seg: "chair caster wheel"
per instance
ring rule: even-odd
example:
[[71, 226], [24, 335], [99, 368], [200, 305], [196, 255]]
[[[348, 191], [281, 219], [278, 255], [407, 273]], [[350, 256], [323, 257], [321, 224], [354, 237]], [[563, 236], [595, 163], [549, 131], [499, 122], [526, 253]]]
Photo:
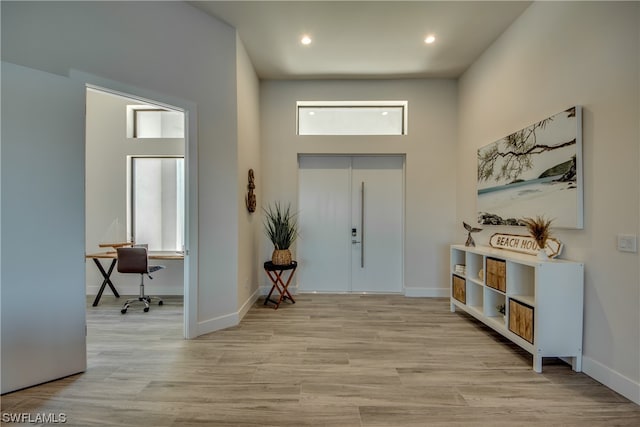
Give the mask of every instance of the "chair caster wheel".
[[143, 311], [146, 312], [150, 311], [149, 310], [149, 307], [145, 307]]
[[158, 304], [158, 305], [162, 306], [163, 305], [163, 301], [159, 301]]
[[122, 309], [121, 312], [123, 314], [125, 314], [127, 311], [127, 309]]

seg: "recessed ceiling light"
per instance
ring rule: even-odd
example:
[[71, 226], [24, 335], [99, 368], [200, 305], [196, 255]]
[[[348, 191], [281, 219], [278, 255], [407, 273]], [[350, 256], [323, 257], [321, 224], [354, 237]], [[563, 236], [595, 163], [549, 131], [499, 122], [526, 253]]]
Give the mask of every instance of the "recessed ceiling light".
[[432, 44], [435, 40], [435, 36], [433, 35], [429, 35], [425, 38], [424, 42], [427, 44]]
[[312, 40], [308, 35], [304, 35], [301, 39], [301, 43], [304, 45], [308, 45], [311, 44]]

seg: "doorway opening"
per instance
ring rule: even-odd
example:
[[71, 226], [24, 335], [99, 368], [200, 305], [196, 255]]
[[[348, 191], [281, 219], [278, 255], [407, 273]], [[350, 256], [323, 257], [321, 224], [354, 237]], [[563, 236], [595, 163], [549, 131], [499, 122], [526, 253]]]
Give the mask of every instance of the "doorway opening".
[[[114, 267], [117, 261], [107, 258], [86, 259], [87, 311], [98, 310], [100, 306], [121, 316], [136, 316], [138, 310], [152, 321], [162, 316], [161, 311], [169, 308], [175, 338], [186, 335], [188, 312], [185, 296], [189, 274], [185, 250], [187, 195], [185, 158], [187, 118], [184, 110], [157, 102], [88, 85], [86, 91], [85, 166], [85, 250], [87, 254], [103, 254], [115, 251], [116, 246], [129, 242], [146, 245], [151, 255], [161, 259], [150, 259], [151, 264], [163, 264], [166, 268], [153, 275], [153, 280], [145, 279], [145, 294], [163, 296], [165, 306], [152, 305], [149, 313], [143, 312], [142, 305], [133, 305], [125, 315], [120, 314], [119, 306], [129, 297], [139, 295], [140, 276], [135, 274], [119, 274]], [[137, 326], [128, 329], [131, 334], [139, 333]], [[105, 286], [106, 276], [112, 282]], [[165, 318], [163, 327], [167, 327]]]

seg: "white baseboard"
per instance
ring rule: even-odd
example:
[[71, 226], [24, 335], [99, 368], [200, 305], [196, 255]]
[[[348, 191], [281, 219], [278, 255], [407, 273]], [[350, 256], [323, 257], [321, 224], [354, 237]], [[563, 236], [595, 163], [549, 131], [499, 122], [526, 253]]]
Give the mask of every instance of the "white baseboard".
[[442, 288], [427, 288], [409, 287], [405, 287], [404, 292], [405, 297], [427, 297], [431, 298], [450, 297], [450, 290], [448, 287]]
[[[404, 295], [407, 297], [450, 297], [450, 288], [420, 288], [412, 287], [410, 288], [404, 288]], [[261, 296], [266, 296], [270, 290], [272, 286], [260, 286], [259, 291]], [[288, 289], [292, 295], [298, 294], [298, 290], [297, 286], [290, 286]], [[341, 294], [336, 292], [335, 294]]]
[[631, 379], [626, 377], [606, 366], [588, 357], [583, 356], [582, 365], [582, 371], [589, 376], [611, 389], [622, 395], [640, 406], [640, 383], [636, 382]]
[[239, 324], [241, 320], [246, 314], [258, 298], [260, 289], [258, 288], [246, 300], [238, 311], [206, 320], [207, 321], [198, 322], [197, 329], [197, 336], [213, 332], [235, 326]]

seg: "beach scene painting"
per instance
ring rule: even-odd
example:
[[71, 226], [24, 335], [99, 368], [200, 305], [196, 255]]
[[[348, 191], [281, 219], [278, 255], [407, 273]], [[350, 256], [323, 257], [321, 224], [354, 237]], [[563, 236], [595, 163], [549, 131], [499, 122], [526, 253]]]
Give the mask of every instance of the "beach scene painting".
[[524, 225], [521, 219], [543, 215], [553, 220], [552, 227], [579, 229], [583, 228], [582, 151], [582, 116], [580, 106], [575, 106], [524, 128], [478, 150], [478, 166], [477, 199], [478, 223], [489, 225]]

